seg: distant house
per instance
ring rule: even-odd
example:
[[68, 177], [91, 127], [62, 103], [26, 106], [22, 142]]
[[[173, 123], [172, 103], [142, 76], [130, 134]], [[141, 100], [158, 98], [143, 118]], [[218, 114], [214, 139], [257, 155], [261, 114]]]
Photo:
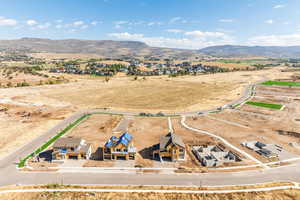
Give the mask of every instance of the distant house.
[[91, 155], [91, 145], [86, 143], [83, 139], [75, 137], [67, 137], [65, 138], [59, 138], [53, 145], [52, 160], [74, 159], [89, 159]]
[[134, 160], [135, 158], [136, 153], [136, 149], [133, 144], [133, 138], [129, 133], [125, 132], [125, 133], [121, 135], [122, 136], [118, 138], [114, 136], [113, 136], [106, 142], [103, 148], [103, 159], [107, 159], [114, 160], [119, 159], [130, 160], [128, 159]]
[[160, 159], [167, 158], [171, 159], [171, 161], [180, 161], [185, 160], [186, 152], [185, 144], [183, 142], [180, 136], [176, 135], [173, 133], [169, 133], [165, 136], [163, 136], [160, 138], [160, 142], [154, 150], [153, 153], [153, 157], [157, 157], [157, 155]]

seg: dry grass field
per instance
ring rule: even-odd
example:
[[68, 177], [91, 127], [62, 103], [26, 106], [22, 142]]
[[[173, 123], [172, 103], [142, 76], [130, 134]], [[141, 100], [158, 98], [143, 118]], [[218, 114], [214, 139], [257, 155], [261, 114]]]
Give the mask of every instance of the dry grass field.
[[252, 66], [252, 65], [244, 63], [244, 64], [233, 63], [229, 63], [215, 62], [195, 62], [195, 64], [201, 64], [209, 66], [216, 66], [221, 68], [230, 69], [235, 69], [233, 68], [240, 69], [246, 69], [248, 67], [249, 69], [256, 68]]
[[67, 53], [33, 53], [29, 55], [35, 58], [39, 58], [48, 60], [59, 59], [85, 59], [96, 58], [100, 58], [102, 57], [96, 54], [85, 54]]
[[[173, 78], [163, 77], [147, 77], [145, 81], [141, 79], [134, 81], [132, 77], [117, 77], [113, 78], [107, 83], [101, 78], [90, 79], [84, 76], [80, 77], [76, 76], [76, 80], [69, 83], [57, 85], [46, 85], [30, 87], [14, 88], [4, 88], [0, 89], [0, 102], [2, 106], [18, 106], [19, 109], [29, 112], [39, 108], [47, 108], [53, 117], [58, 110], [63, 110], [65, 114], [57, 116], [67, 116], [74, 112], [82, 109], [93, 108], [109, 107], [115, 110], [120, 110], [142, 112], [148, 111], [153, 112], [165, 111], [171, 113], [177, 111], [192, 111], [213, 108], [223, 105], [238, 97], [242, 92], [244, 87], [250, 83], [258, 80], [267, 75], [270, 79], [283, 78], [287, 78], [294, 73], [280, 73], [279, 69], [273, 69], [264, 71], [244, 72], [227, 73], [223, 73], [198, 76], [188, 76]], [[32, 121], [27, 121], [25, 124], [12, 114], [8, 115], [4, 112], [0, 112], [0, 125], [2, 129], [0, 139], [6, 143], [1, 146], [2, 153], [7, 153], [22, 145], [48, 130], [62, 119], [59, 117], [53, 121], [51, 118], [46, 118], [36, 117], [42, 119], [39, 123]], [[73, 79], [70, 75], [67, 79]], [[15, 109], [11, 107], [11, 113]]]
[[173, 194], [165, 193], [167, 194], [157, 193], [96, 193], [63, 192], [56, 192], [34, 193], [15, 193], [0, 195], [0, 199], [11, 200], [122, 200], [128, 199], [133, 200], [188, 200], [186, 199], [193, 200], [296, 200], [300, 199], [300, 190], [282, 190], [284, 191], [262, 192], [243, 193], [221, 194]]

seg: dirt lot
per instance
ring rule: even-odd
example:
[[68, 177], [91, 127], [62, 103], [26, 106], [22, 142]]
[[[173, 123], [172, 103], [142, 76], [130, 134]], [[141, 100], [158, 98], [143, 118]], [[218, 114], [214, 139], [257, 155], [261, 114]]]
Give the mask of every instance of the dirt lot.
[[10, 200], [101, 200], [112, 200], [110, 199], [119, 200], [123, 199], [140, 200], [158, 200], [156, 199], [165, 200], [179, 200], [183, 199], [200, 200], [263, 200], [296, 200], [300, 198], [300, 190], [282, 190], [284, 191], [263, 192], [243, 193], [221, 194], [174, 194], [164, 193], [166, 194], [158, 193], [97, 193], [91, 192], [87, 193], [71, 192], [55, 192], [33, 193], [13, 193], [1, 195], [0, 196], [1, 199]]
[[[300, 128], [300, 124], [295, 121], [295, 118], [299, 118], [300, 114], [300, 102], [292, 99], [293, 98], [288, 99], [279, 97], [275, 95], [269, 95], [265, 97], [261, 95], [262, 99], [255, 97], [251, 100], [272, 103], [277, 103], [284, 104], [286, 107], [282, 110], [274, 110], [248, 105], [244, 105], [238, 110], [250, 112], [249, 114], [236, 111], [227, 110], [222, 112], [209, 115], [215, 118], [237, 123], [237, 125], [234, 125], [209, 118], [204, 116], [200, 117], [197, 117], [197, 120], [188, 119], [188, 124], [194, 127], [214, 133], [214, 134], [222, 136], [236, 146], [240, 147], [257, 158], [265, 162], [270, 161], [240, 146], [240, 143], [244, 141], [249, 141], [258, 140], [264, 143], [269, 144], [273, 143], [282, 146], [287, 150], [296, 156], [300, 153], [299, 149], [294, 148], [289, 145], [290, 142], [300, 142], [300, 138], [295, 135], [287, 135], [279, 134], [279, 130], [293, 132], [297, 132]], [[279, 92], [291, 92], [286, 88], [275, 88]], [[263, 113], [263, 116], [259, 115]]]
[[121, 118], [120, 116], [114, 115], [103, 115], [98, 114], [90, 116], [87, 120], [86, 120], [73, 129], [71, 132], [66, 135], [68, 136], [79, 137], [85, 140], [92, 145], [92, 159], [100, 159], [100, 152], [101, 154], [99, 147], [102, 147], [109, 138], [113, 135], [112, 133], [112, 129], [120, 122]]
[[[121, 116], [101, 115], [92, 115], [91, 117], [82, 123], [70, 132], [67, 136], [73, 136], [80, 137], [86, 140], [87, 142], [92, 144], [93, 151], [92, 158], [93, 160], [88, 161], [83, 165], [86, 167], [112, 167], [110, 166], [119, 167], [133, 167], [136, 165], [140, 165], [144, 167], [182, 167], [195, 168], [199, 167], [199, 163], [192, 160], [193, 154], [188, 153], [186, 161], [177, 163], [167, 162], [162, 163], [159, 161], [152, 159], [152, 152], [151, 147], [159, 143], [160, 137], [166, 135], [168, 132], [168, 122], [167, 118], [147, 118], [137, 117], [129, 123], [128, 131], [133, 137], [134, 144], [137, 149], [138, 153], [135, 161], [102, 161], [101, 148], [112, 135], [120, 136], [123, 133], [113, 133], [113, 130], [121, 120]], [[183, 140], [186, 145], [198, 144], [205, 144], [208, 142], [214, 143], [214, 140], [207, 136], [199, 137], [195, 133], [184, 128], [179, 123], [181, 118], [172, 119], [173, 128], [176, 134], [182, 137]]]
[[41, 134], [47, 131], [67, 116], [73, 112], [73, 109], [69, 107], [58, 107], [56, 108], [48, 106], [37, 106], [29, 105], [25, 106], [6, 104], [1, 103], [0, 106], [0, 157], [1, 158], [14, 150], [26, 144]]
[[[13, 114], [8, 115], [1, 112], [0, 124], [1, 130], [0, 138], [2, 143], [0, 151], [1, 155], [10, 152], [48, 130], [65, 117], [78, 110], [89, 108], [110, 107], [116, 110], [137, 111], [139, 112], [144, 111], [154, 112], [163, 111], [173, 112], [178, 111], [187, 111], [214, 108], [235, 99], [241, 94], [244, 87], [250, 83], [261, 79], [263, 75], [268, 75], [270, 79], [289, 77], [292, 73], [279, 73], [280, 68], [271, 70], [248, 72], [222, 73], [199, 76], [188, 76], [173, 78], [163, 77], [147, 77], [145, 81], [141, 79], [134, 82], [132, 77], [117, 77], [113, 78], [107, 83], [102, 79], [91, 79], [84, 76], [76, 78], [76, 80], [66, 84], [56, 85], [46, 85], [30, 87], [14, 88], [4, 88], [0, 89], [0, 104], [11, 106], [17, 106], [11, 110], [13, 112], [18, 112], [19, 109], [23, 111], [30, 112], [46, 107], [51, 115], [49, 118], [37, 116], [40, 121], [35, 120], [24, 123], [18, 117]], [[56, 112], [64, 112], [56, 116]]]

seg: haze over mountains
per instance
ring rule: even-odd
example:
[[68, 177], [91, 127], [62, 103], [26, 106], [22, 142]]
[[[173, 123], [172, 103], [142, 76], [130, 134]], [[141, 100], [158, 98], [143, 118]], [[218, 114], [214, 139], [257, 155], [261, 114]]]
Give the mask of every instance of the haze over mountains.
[[222, 46], [213, 46], [201, 49], [198, 51], [200, 52], [207, 55], [222, 57], [226, 57], [245, 56], [258, 56], [274, 58], [299, 58], [300, 56], [300, 46], [285, 46], [287, 47], [281, 46], [240, 46], [228, 45], [224, 45]]
[[105, 57], [117, 58], [122, 56], [153, 57], [162, 58], [173, 57], [179, 59], [184, 59], [194, 57], [202, 57], [206, 55], [221, 57], [255, 57], [260, 56], [274, 58], [300, 58], [300, 46], [290, 46], [286, 47], [274, 46], [236, 46], [232, 45], [214, 46], [208, 47], [198, 50], [176, 49], [155, 47], [151, 47], [142, 42], [132, 41], [93, 40], [79, 40], [75, 39], [57, 40], [34, 38], [21, 38], [23, 39], [11, 40], [0, 40], [0, 51], [21, 51], [27, 53], [38, 53], [42, 52], [49, 53], [71, 53], [92, 54], [96, 54]]

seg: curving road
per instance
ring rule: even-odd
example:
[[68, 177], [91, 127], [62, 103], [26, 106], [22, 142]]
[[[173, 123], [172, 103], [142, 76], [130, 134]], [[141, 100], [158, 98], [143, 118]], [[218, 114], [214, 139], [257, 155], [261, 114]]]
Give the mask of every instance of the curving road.
[[[235, 185], [253, 184], [277, 181], [287, 181], [300, 182], [300, 162], [296, 162], [295, 164], [282, 167], [251, 171], [210, 173], [194, 174], [146, 174], [108, 173], [96, 173], [84, 172], [80, 173], [74, 172], [66, 172], [62, 173], [56, 172], [22, 172], [17, 170], [15, 165], [21, 157], [28, 155], [50, 138], [55, 135], [58, 131], [63, 129], [76, 120], [85, 114], [90, 113], [104, 112], [112, 114], [135, 115], [136, 113], [109, 111], [102, 109], [93, 109], [85, 111], [79, 112], [64, 120], [53, 128], [23, 147], [12, 153], [0, 161], [0, 186], [20, 184], [24, 184], [28, 185], [35, 184], [64, 183], [62, 184], [95, 184], [114, 185], [118, 184], [127, 185], [174, 185], [197, 186], [212, 186]], [[243, 96], [239, 99], [227, 105], [234, 105], [245, 101], [251, 92], [253, 85], [251, 85], [246, 88]], [[188, 113], [179, 113], [177, 114], [186, 115], [196, 114], [199, 112], [192, 112]], [[215, 110], [203, 111], [204, 112], [210, 112]], [[196, 128], [194, 131], [200, 132]]]

